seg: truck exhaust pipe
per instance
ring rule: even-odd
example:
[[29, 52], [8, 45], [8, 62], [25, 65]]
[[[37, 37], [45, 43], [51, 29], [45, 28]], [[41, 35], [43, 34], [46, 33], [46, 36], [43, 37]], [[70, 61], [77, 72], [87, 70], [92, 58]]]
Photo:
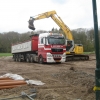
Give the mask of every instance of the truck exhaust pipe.
[[33, 25], [34, 21], [34, 18], [32, 17], [31, 16], [28, 22], [29, 23], [28, 28], [34, 30], [35, 30], [34, 23]]

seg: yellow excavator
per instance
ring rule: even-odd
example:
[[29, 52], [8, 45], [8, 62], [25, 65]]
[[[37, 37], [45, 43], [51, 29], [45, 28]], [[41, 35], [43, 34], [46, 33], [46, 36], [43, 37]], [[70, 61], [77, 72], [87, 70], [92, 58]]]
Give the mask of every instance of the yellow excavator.
[[75, 44], [74, 41], [73, 36], [68, 26], [66, 25], [65, 24], [62, 20], [57, 14], [56, 11], [53, 10], [53, 11], [46, 12], [41, 14], [36, 15], [38, 16], [30, 17], [30, 18], [28, 22], [29, 22], [29, 27], [28, 25], [29, 29], [35, 30], [34, 23], [34, 21], [42, 19], [51, 17], [54, 21], [60, 28], [63, 32], [66, 37], [66, 61], [73, 60], [89, 60], [89, 56], [88, 55], [84, 55], [83, 52], [83, 45], [81, 44]]

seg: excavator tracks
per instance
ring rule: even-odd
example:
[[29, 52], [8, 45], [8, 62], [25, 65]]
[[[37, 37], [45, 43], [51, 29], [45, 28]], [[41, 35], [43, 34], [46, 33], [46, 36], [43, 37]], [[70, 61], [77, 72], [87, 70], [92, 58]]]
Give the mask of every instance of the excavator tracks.
[[89, 60], [89, 56], [87, 55], [67, 55], [66, 58], [66, 62], [71, 61], [81, 61], [79, 60], [84, 61], [88, 61]]

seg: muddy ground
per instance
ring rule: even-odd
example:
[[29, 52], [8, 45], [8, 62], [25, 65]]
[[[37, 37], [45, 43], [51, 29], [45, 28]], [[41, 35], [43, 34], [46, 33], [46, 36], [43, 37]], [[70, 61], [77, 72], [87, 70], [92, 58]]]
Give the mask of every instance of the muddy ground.
[[[30, 95], [35, 89], [36, 93], [36, 98], [33, 100], [95, 100], [95, 91], [94, 93], [93, 88], [95, 85], [95, 70], [96, 64], [95, 55], [91, 54], [90, 56], [90, 60], [88, 61], [73, 61], [67, 62], [60, 64], [42, 64], [34, 63], [18, 62], [14, 62], [12, 59], [12, 57], [1, 57], [0, 60], [0, 76], [1, 76], [7, 73], [11, 73], [21, 75], [23, 78], [33, 80], [37, 80], [41, 81], [46, 84], [41, 86], [31, 85], [25, 85], [10, 89], [4, 89], [0, 90], [0, 99], [3, 98], [8, 98], [16, 96], [20, 96], [22, 91]], [[27, 98], [23, 98], [22, 97], [13, 99], [14, 100], [30, 100]]]

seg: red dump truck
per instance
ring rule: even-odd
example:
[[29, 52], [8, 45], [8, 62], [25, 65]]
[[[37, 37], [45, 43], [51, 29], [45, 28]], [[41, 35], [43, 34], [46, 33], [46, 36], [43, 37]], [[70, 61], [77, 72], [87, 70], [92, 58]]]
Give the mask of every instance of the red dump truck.
[[51, 33], [47, 32], [49, 33], [35, 34], [31, 36], [31, 40], [21, 43], [12, 45], [11, 48], [11, 53], [12, 51], [14, 61], [22, 62], [21, 61], [32, 62], [45, 63], [43, 62], [52, 63], [54, 62], [57, 63], [65, 62], [66, 58], [66, 52], [65, 54], [66, 50], [65, 39], [63, 35], [61, 34], [55, 33]]

